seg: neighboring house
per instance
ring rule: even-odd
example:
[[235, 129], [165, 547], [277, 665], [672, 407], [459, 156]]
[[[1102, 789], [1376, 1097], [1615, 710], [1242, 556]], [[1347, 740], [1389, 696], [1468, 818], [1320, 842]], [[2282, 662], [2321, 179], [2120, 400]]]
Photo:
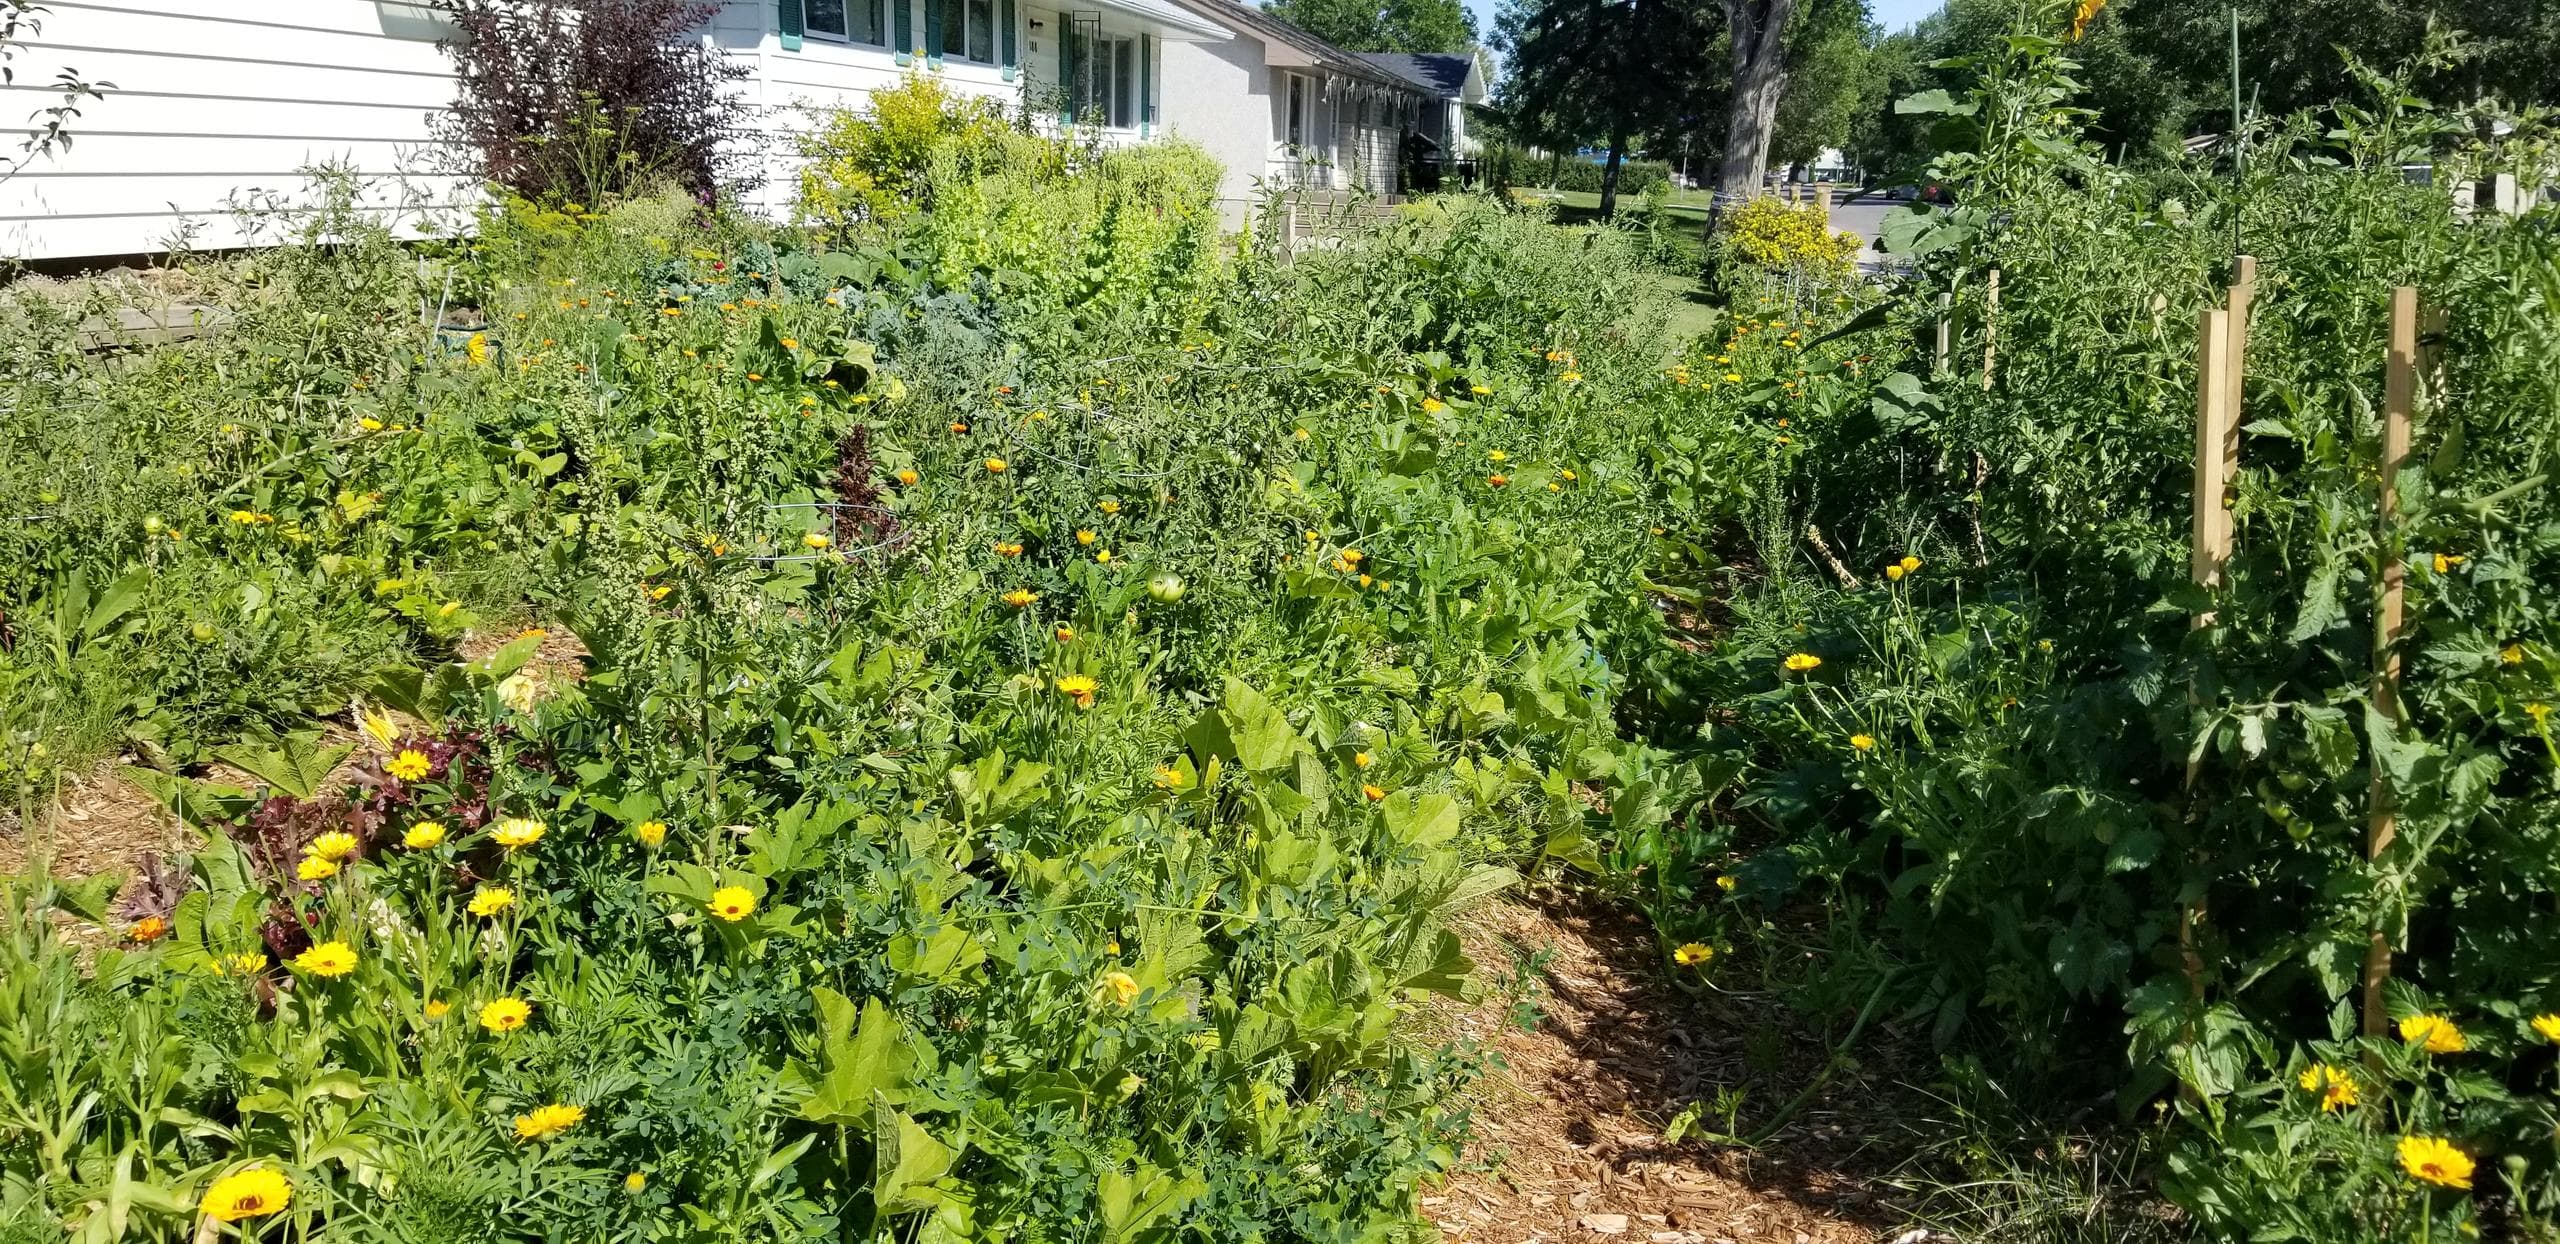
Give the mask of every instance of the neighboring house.
[[[455, 96], [450, 61], [436, 42], [450, 34], [431, 0], [48, 0], [43, 30], [14, 60], [15, 83], [0, 90], [0, 112], [20, 117], [54, 100], [47, 88], [60, 66], [115, 86], [74, 122], [72, 147], [0, 181], [0, 257], [60, 260], [272, 242], [232, 206], [308, 202], [312, 190], [302, 170], [326, 162], [346, 167], [371, 184], [366, 207], [409, 236], [453, 230], [477, 195], [476, 179], [459, 174], [435, 123]], [[1107, 142], [1138, 141], [1160, 131], [1168, 97], [1187, 113], [1239, 106], [1171, 97], [1159, 71], [1168, 46], [1191, 40], [1232, 41], [1230, 28], [1165, 0], [949, 0], [726, 0], [703, 36], [745, 63], [751, 156], [763, 178], [748, 205], [773, 216], [788, 212], [798, 162], [793, 143], [812, 107], [862, 106], [870, 91], [920, 69], [962, 92], [1100, 117]]]
[[1362, 58], [1423, 87], [1429, 100], [1416, 131], [1449, 159], [1475, 155], [1482, 145], [1466, 131], [1466, 107], [1481, 104], [1485, 96], [1484, 74], [1475, 55], [1464, 53], [1361, 53]]
[[1430, 101], [1422, 85], [1248, 6], [1225, 0], [1171, 0], [1192, 14], [1234, 31], [1231, 38], [1170, 44], [1164, 49], [1168, 129], [1203, 146], [1226, 167], [1220, 195], [1231, 223], [1258, 197], [1257, 183], [1335, 191], [1359, 190], [1387, 197], [1399, 192], [1403, 138], [1419, 125]]

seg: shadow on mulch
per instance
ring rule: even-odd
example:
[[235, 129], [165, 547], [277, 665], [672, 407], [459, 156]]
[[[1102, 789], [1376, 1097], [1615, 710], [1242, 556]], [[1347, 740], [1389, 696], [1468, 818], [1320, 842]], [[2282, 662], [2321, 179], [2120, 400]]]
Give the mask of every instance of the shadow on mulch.
[[1771, 1240], [1794, 1244], [1870, 1243], [1905, 1225], [1875, 1186], [1892, 1162], [1867, 1130], [1880, 1127], [1874, 1085], [1846, 1069], [1766, 1146], [1753, 1151], [1700, 1139], [1664, 1140], [1665, 1129], [1691, 1106], [1706, 1103], [1698, 1128], [1721, 1129], [1712, 1107], [1721, 1089], [1745, 1092], [1738, 1127], [1749, 1131], [1810, 1082], [1830, 1053], [1772, 998], [1684, 991], [1670, 980], [1652, 934], [1639, 918], [1589, 895], [1549, 889], [1471, 912], [1464, 940], [1489, 982], [1524, 973], [1538, 1013], [1534, 1029], [1518, 1025], [1517, 991], [1492, 989], [1479, 1005], [1449, 1005], [1433, 1025], [1445, 1035], [1481, 1041], [1498, 1059], [1476, 1090], [1475, 1133], [1463, 1171], [1424, 1199], [1424, 1211], [1450, 1241], [1496, 1243], [1642, 1238], [1652, 1244], [1710, 1244]]

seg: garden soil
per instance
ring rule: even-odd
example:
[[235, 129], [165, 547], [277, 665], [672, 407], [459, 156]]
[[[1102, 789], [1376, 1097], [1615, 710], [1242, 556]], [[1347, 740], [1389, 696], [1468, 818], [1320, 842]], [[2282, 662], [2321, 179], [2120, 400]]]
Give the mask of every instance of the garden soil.
[[[1810, 1037], [1787, 1049], [1775, 1074], [1754, 1072], [1745, 1053], [1752, 1029], [1789, 1023], [1774, 1001], [1676, 987], [1651, 932], [1636, 918], [1588, 896], [1548, 891], [1488, 905], [1465, 922], [1467, 946], [1489, 988], [1473, 1007], [1450, 1004], [1428, 1022], [1453, 1036], [1480, 1042], [1495, 1061], [1475, 1090], [1474, 1135], [1458, 1175], [1423, 1196], [1423, 1211], [1450, 1244], [1619, 1241], [1652, 1244], [1865, 1244], [1892, 1237], [1900, 1223], [1857, 1170], [1859, 1129], [1845, 1124], [1833, 1105], [1865, 1095], [1852, 1076], [1842, 1075], [1767, 1146], [1755, 1152], [1691, 1137], [1667, 1143], [1664, 1131], [1683, 1110], [1728, 1086], [1749, 1087], [1745, 1129], [1807, 1083], [1827, 1053]], [[1535, 1026], [1522, 1027], [1524, 1001], [1535, 1005]], [[1495, 987], [1516, 973], [1525, 989]]]

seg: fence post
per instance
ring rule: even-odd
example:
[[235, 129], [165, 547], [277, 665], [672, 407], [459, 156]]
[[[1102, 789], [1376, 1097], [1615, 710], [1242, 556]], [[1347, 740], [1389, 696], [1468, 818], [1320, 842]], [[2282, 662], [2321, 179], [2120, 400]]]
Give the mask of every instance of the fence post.
[[2000, 302], [2001, 270], [1995, 267], [1988, 272], [1984, 324], [1985, 336], [1981, 382], [1983, 390], [1988, 392], [1993, 384], [1998, 316]]
[[1820, 210], [1826, 227], [1829, 227], [1833, 196], [1831, 183], [1826, 182], [1817, 184], [1815, 191], [1815, 203]]
[[[2404, 285], [2391, 291], [2378, 502], [2378, 536], [2382, 561], [2374, 643], [2376, 670], [2371, 692], [2372, 708], [2395, 728], [2402, 719], [2398, 691], [2404, 606], [2405, 563], [2397, 526], [2396, 477], [2409, 455], [2418, 377], [2418, 312], [2416, 288]], [[2382, 990], [2390, 975], [2392, 955], [2388, 932], [2378, 920], [2370, 931], [2362, 979], [2362, 1032], [2371, 1038], [2385, 1035], [2387, 1022]], [[2396, 837], [2396, 808], [2379, 756], [2374, 761], [2370, 790], [2371, 807], [2366, 846], [2368, 863], [2378, 861]]]
[[2498, 214], [2511, 217], [2523, 214], [2523, 206], [2519, 198], [2517, 178], [2513, 173], [2496, 173], [2490, 179], [2490, 197], [2493, 208]]

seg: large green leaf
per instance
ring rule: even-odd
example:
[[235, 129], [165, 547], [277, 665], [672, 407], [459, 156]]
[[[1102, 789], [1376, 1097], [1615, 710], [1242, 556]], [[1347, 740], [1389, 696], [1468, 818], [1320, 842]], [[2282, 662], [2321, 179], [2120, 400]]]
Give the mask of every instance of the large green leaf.
[[876, 998], [864, 1000], [858, 1011], [851, 999], [821, 986], [812, 990], [820, 1012], [822, 1041], [819, 1066], [815, 1071], [795, 1065], [794, 1076], [810, 1093], [798, 1109], [802, 1119], [849, 1126], [875, 1119], [875, 1103], [906, 1104], [913, 1080], [932, 1071], [937, 1059], [929, 1043], [910, 1031], [900, 1018]]

